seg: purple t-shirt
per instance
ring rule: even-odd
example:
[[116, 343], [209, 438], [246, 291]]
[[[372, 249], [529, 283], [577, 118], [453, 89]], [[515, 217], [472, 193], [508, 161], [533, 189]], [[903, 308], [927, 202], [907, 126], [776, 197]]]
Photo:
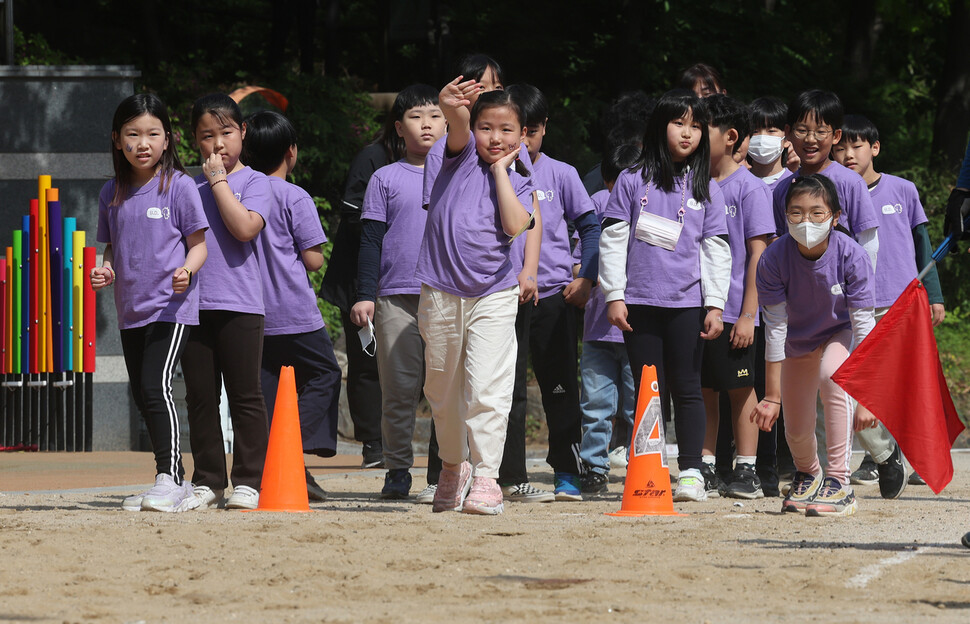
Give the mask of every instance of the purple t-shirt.
[[918, 273], [915, 247], [912, 230], [928, 221], [914, 184], [904, 179], [883, 173], [877, 185], [870, 193], [879, 218], [879, 233], [880, 251], [875, 272], [875, 307], [883, 307], [892, 305]]
[[[263, 315], [264, 311], [260, 269], [255, 251], [256, 240], [246, 242], [238, 241], [229, 231], [223, 221], [214, 197], [204, 174], [200, 174], [195, 179], [210, 228], [206, 238], [208, 255], [205, 265], [199, 273], [200, 301], [200, 310], [219, 310]], [[247, 166], [237, 172], [229, 174], [227, 182], [236, 197], [247, 209], [260, 215], [266, 223], [273, 200], [267, 177]]]
[[[543, 229], [537, 278], [539, 297], [543, 298], [560, 292], [573, 280], [572, 271], [573, 260], [570, 248], [567, 219], [574, 220], [595, 209], [574, 167], [540, 153], [540, 157], [532, 166]], [[514, 247], [521, 265], [524, 245]]]
[[[842, 210], [838, 223], [857, 238], [860, 233], [880, 225], [866, 184], [860, 175], [834, 161], [830, 161], [821, 174], [830, 179], [835, 185]], [[780, 236], [788, 231], [786, 214], [785, 198], [791, 182], [802, 173], [799, 169], [794, 177], [788, 178], [786, 183], [780, 183], [773, 189], [773, 199], [776, 229], [776, 233]]]
[[[750, 255], [747, 248], [747, 240], [757, 236], [774, 234], [775, 228], [771, 199], [767, 185], [743, 167], [739, 167], [736, 171], [718, 184], [724, 197], [726, 218], [732, 261], [731, 281], [723, 316], [724, 321], [735, 324], [740, 317], [746, 286], [746, 278]], [[760, 322], [755, 313], [755, 326]]]
[[382, 244], [377, 295], [381, 297], [402, 294], [420, 294], [421, 284], [415, 275], [419, 249], [418, 243], [424, 235], [428, 212], [422, 209], [421, 198], [424, 169], [400, 160], [376, 171], [369, 182], [364, 200], [361, 218], [384, 223], [388, 226]]
[[264, 335], [280, 335], [306, 333], [321, 329], [325, 325], [316, 303], [316, 297], [300, 252], [327, 242], [313, 199], [303, 189], [280, 178], [269, 175], [268, 180], [272, 195], [265, 228], [255, 240], [262, 285], [262, 294], [265, 311]]
[[[440, 170], [445, 151], [447, 139], [447, 134], [434, 143], [426, 155], [423, 174], [422, 191], [422, 198], [421, 205], [426, 208], [430, 201], [432, 189], [436, 178]], [[532, 175], [533, 171], [533, 165], [528, 155], [528, 151], [523, 143], [521, 146], [520, 156], [517, 160], [517, 168], [520, 165]]]
[[874, 302], [872, 268], [865, 250], [851, 238], [834, 230], [830, 235], [828, 247], [822, 257], [814, 261], [806, 259], [798, 250], [797, 243], [787, 233], [775, 241], [763, 254], [758, 267], [757, 282], [760, 303], [765, 306], [786, 303], [788, 322], [787, 336], [785, 348], [786, 357], [798, 357], [810, 353], [837, 332], [851, 328], [849, 309], [872, 307]]
[[187, 252], [186, 236], [208, 227], [199, 196], [191, 177], [176, 171], [164, 192], [160, 192], [159, 177], [155, 177], [118, 206], [110, 206], [115, 190], [115, 180], [108, 181], [100, 191], [97, 241], [112, 245], [115, 279], [113, 286], [119, 329], [128, 329], [140, 327], [154, 322], [169, 322], [198, 326], [199, 292], [198, 279], [193, 279], [185, 292], [176, 295], [172, 289], [172, 278], [176, 270], [184, 265]]
[[[610, 195], [603, 218], [613, 218], [630, 223], [626, 268], [627, 282], [624, 298], [625, 303], [671, 308], [699, 307], [703, 305], [700, 274], [700, 244], [702, 239], [727, 234], [723, 196], [718, 186], [712, 179], [709, 183], [710, 202], [699, 202], [693, 198], [690, 189], [693, 177], [688, 173], [686, 192], [683, 177], [676, 178], [672, 192], [664, 192], [642, 178], [642, 170], [627, 171], [620, 174]], [[641, 210], [641, 199], [647, 194], [647, 211], [670, 220], [677, 221], [679, 211], [684, 208], [684, 224], [676, 248], [672, 251], [636, 239], [635, 233]]]
[[[479, 159], [474, 135], [470, 133], [468, 142], [459, 154], [444, 158], [431, 193], [426, 227], [416, 267], [416, 276], [421, 283], [459, 297], [479, 298], [517, 285], [517, 271], [510, 252], [509, 236], [503, 230], [496, 197], [494, 178], [488, 165]], [[511, 171], [509, 175], [515, 193], [524, 209], [531, 215], [534, 185], [531, 177], [525, 178]]]
[[[598, 285], [591, 288], [590, 296], [585, 307], [583, 341], [599, 341], [619, 343], [624, 342], [621, 330], [609, 323], [606, 313], [607, 307], [603, 293]], [[610, 195], [609, 191], [604, 189], [597, 192], [590, 198], [598, 217], [601, 221]], [[575, 257], [575, 263], [579, 263], [581, 256], [581, 241], [577, 240], [576, 248], [574, 249]]]

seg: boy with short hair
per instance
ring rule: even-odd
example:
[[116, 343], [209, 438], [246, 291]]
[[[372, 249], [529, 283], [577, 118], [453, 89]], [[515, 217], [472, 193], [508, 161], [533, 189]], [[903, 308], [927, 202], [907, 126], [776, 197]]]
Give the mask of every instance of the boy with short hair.
[[[875, 270], [879, 244], [877, 230], [879, 223], [865, 182], [848, 169], [829, 159], [832, 146], [840, 142], [844, 112], [841, 101], [835, 93], [815, 89], [801, 92], [789, 105], [785, 129], [785, 133], [801, 163], [800, 169], [794, 173], [796, 177], [819, 173], [827, 177], [835, 184], [842, 210], [838, 224], [848, 231], [865, 249]], [[789, 184], [778, 184], [773, 191], [773, 202], [777, 236], [781, 236], [789, 231], [785, 212], [785, 200]]]
[[704, 98], [711, 115], [709, 133], [711, 152], [711, 176], [718, 183], [724, 196], [728, 236], [732, 258], [731, 285], [723, 312], [724, 330], [718, 338], [705, 343], [702, 365], [702, 389], [707, 415], [707, 425], [703, 454], [705, 483], [710, 497], [716, 495], [715, 450], [719, 420], [719, 392], [728, 392], [737, 454], [735, 468], [724, 488], [725, 496], [750, 499], [763, 497], [761, 482], [755, 470], [758, 441], [758, 427], [747, 417], [754, 409], [757, 399], [754, 388], [756, 326], [758, 322], [758, 298], [755, 280], [758, 263], [775, 228], [768, 187], [752, 173], [737, 163], [734, 157], [748, 134], [749, 122], [747, 109], [741, 102], [720, 93]]
[[[602, 291], [594, 285], [585, 308], [582, 353], [580, 364], [582, 388], [580, 404], [582, 415], [582, 440], [579, 454], [584, 468], [581, 478], [581, 489], [584, 494], [602, 494], [608, 491], [609, 473], [611, 465], [610, 446], [614, 427], [632, 433], [636, 400], [635, 385], [622, 333], [618, 328], [610, 324], [606, 316], [606, 303]], [[602, 217], [611, 191], [620, 172], [634, 166], [640, 157], [640, 146], [627, 144], [614, 147], [604, 155], [601, 168], [605, 189], [596, 192], [591, 197], [598, 219]], [[578, 269], [582, 268], [582, 242], [578, 241], [573, 253]], [[623, 457], [628, 442], [623, 442]]]
[[797, 164], [797, 156], [791, 153], [791, 144], [787, 139], [784, 131], [787, 115], [787, 107], [783, 101], [774, 97], [761, 97], [752, 101], [748, 107], [749, 113], [750, 137], [747, 155], [751, 173], [763, 181], [772, 190], [784, 180], [792, 176], [792, 171], [788, 166], [793, 162]]
[[[900, 177], [877, 172], [873, 166], [881, 148], [878, 130], [870, 120], [860, 115], [847, 115], [843, 121], [841, 138], [831, 151], [837, 162], [861, 176], [868, 188], [879, 219], [880, 240], [883, 251], [875, 275], [875, 316], [877, 323], [921, 269], [930, 263], [932, 251], [926, 225], [927, 219], [914, 184]], [[851, 483], [870, 484], [879, 481], [881, 495], [885, 498], [897, 498], [905, 487], [905, 474], [899, 448], [883, 424], [875, 428], [862, 430], [857, 436], [867, 455], [859, 469], [851, 475]], [[930, 312], [934, 327], [943, 321], [945, 312], [938, 274], [935, 267], [923, 278], [930, 304]]]
[[[260, 111], [246, 119], [246, 134], [243, 147], [243, 162], [268, 176], [273, 200], [264, 230], [254, 243], [262, 276], [265, 323], [261, 369], [261, 381], [268, 417], [272, 420], [281, 366], [294, 366], [304, 453], [327, 457], [335, 456], [341, 370], [336, 359], [306, 271], [320, 270], [324, 261], [321, 245], [327, 241], [313, 199], [301, 188], [285, 180], [297, 163], [297, 132], [284, 116], [273, 111]], [[324, 500], [327, 495], [306, 470], [306, 480], [309, 499]]]

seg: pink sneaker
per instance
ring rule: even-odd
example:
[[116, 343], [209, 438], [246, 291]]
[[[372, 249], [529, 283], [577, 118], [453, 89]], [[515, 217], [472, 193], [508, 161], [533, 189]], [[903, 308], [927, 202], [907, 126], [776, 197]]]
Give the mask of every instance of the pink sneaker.
[[503, 512], [503, 493], [495, 479], [483, 477], [475, 477], [469, 494], [461, 510], [465, 513], [488, 515], [496, 515]]
[[433, 506], [433, 512], [454, 511], [460, 511], [471, 486], [471, 465], [467, 461], [460, 463], [458, 472], [444, 468], [440, 472], [438, 487], [434, 495]]

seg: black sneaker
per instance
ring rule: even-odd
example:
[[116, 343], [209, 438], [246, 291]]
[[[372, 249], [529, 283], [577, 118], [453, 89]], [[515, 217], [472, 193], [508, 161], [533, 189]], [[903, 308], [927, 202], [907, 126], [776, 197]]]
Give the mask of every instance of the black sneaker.
[[776, 498], [780, 495], [780, 481], [778, 471], [772, 466], [757, 466], [756, 469], [757, 474], [761, 481], [762, 487], [762, 491], [765, 497]]
[[708, 498], [719, 498], [725, 486], [718, 473], [714, 465], [704, 463], [700, 471], [704, 479], [705, 485], [705, 489]]
[[915, 471], [910, 474], [908, 480], [908, 484], [918, 486], [925, 486], [926, 484], [925, 480]]
[[732, 474], [730, 480], [725, 489], [725, 496], [733, 498], [750, 499], [764, 498], [761, 481], [756, 472], [755, 467], [749, 464], [739, 463]]
[[608, 475], [592, 471], [587, 471], [580, 476], [580, 488], [582, 493], [587, 494], [603, 494], [608, 492], [608, 484], [609, 482]]
[[879, 471], [876, 463], [868, 453], [866, 453], [862, 462], [857, 470], [850, 474], [850, 483], [856, 485], [873, 485], [879, 482]]
[[970, 548], [970, 531], [963, 536], [962, 541], [963, 546]]
[[361, 469], [382, 468], [385, 466], [383, 454], [382, 443], [379, 439], [375, 441], [363, 442], [362, 447], [362, 462]]
[[325, 501], [327, 498], [327, 493], [315, 480], [309, 471], [310, 470], [305, 470], [307, 487], [308, 499], [315, 501]]
[[384, 485], [379, 498], [386, 500], [405, 500], [408, 498], [410, 489], [412, 484], [412, 477], [407, 469], [391, 469], [386, 473]]
[[895, 499], [899, 497], [904, 490], [907, 483], [907, 476], [905, 467], [902, 460], [902, 455], [897, 443], [889, 458], [885, 461], [877, 465], [879, 487], [881, 496], [886, 499]]

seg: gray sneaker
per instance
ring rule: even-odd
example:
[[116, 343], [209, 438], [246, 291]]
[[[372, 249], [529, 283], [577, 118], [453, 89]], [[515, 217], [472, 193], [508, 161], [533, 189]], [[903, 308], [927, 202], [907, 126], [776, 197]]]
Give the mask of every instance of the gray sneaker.
[[167, 474], [158, 474], [156, 478], [155, 486], [143, 495], [141, 509], [146, 511], [177, 512], [189, 511], [200, 506], [202, 502], [195, 495], [191, 482], [184, 481], [181, 485], [176, 484], [173, 478]]
[[224, 490], [220, 489], [214, 490], [206, 486], [198, 485], [193, 488], [194, 494], [200, 501], [199, 508], [223, 508], [225, 505]]
[[515, 502], [532, 503], [538, 503], [553, 502], [556, 496], [551, 492], [537, 489], [527, 482], [505, 486], [501, 487], [504, 499]]

